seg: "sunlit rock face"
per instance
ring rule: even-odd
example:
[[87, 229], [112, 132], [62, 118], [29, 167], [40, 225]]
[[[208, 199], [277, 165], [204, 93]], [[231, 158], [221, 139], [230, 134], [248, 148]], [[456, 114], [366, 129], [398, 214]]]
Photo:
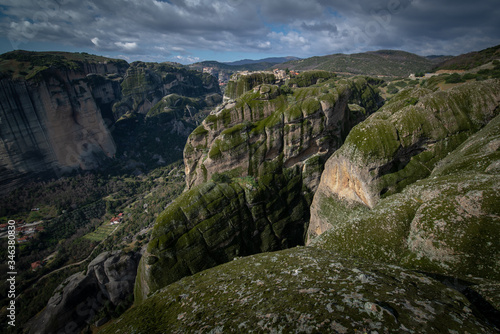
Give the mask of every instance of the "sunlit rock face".
[[[184, 151], [188, 189], [158, 217], [146, 252], [140, 265], [136, 288], [136, 300], [143, 300], [159, 289], [186, 276], [229, 261], [236, 257], [288, 248], [303, 244], [309, 218], [309, 207], [326, 159], [341, 143], [351, 127], [376, 109], [379, 97], [366, 79], [336, 80], [331, 73], [319, 72], [315, 74], [306, 73], [298, 83], [306, 87], [296, 87], [261, 84], [251, 85], [254, 81], [236, 84], [244, 92], [235, 100], [228, 100], [218, 108], [190, 135]], [[326, 76], [321, 83], [315, 76]]]
[[411, 105], [395, 107], [398, 101], [408, 101], [409, 96], [401, 95], [354, 128], [341, 148], [328, 160], [311, 207], [311, 219], [308, 231], [308, 243], [329, 250], [442, 274], [460, 277], [478, 277], [497, 280], [500, 276], [499, 258], [500, 248], [495, 240], [499, 239], [498, 216], [500, 180], [499, 175], [500, 119], [498, 113], [500, 102], [500, 81], [489, 81], [468, 83], [445, 92], [427, 92]]

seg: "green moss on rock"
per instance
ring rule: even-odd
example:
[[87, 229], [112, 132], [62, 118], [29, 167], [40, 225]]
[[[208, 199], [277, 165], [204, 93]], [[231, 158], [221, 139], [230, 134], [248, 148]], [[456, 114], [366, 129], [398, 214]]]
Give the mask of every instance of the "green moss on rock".
[[143, 303], [131, 309], [114, 322], [102, 329], [101, 333], [147, 333], [218, 332], [260, 332], [350, 333], [374, 331], [381, 333], [442, 333], [447, 332], [492, 333], [496, 329], [475, 311], [473, 304], [457, 291], [423, 274], [380, 263], [341, 256], [327, 251], [306, 247], [300, 247], [279, 252], [262, 254], [239, 259], [181, 280], [159, 291]]
[[[332, 228], [319, 237], [313, 244], [320, 247], [342, 253], [405, 266], [409, 268], [465, 278], [472, 276], [496, 280], [500, 280], [500, 248], [497, 241], [500, 237], [500, 229], [498, 224], [500, 179], [495, 164], [499, 160], [498, 149], [500, 145], [500, 116], [497, 116], [484, 128], [464, 142], [449, 154], [441, 155], [439, 160], [429, 164], [436, 166], [430, 175], [417, 182], [409, 184], [398, 193], [389, 193], [373, 209], [360, 212], [348, 211], [346, 205], [337, 199], [327, 196], [320, 201], [322, 213], [332, 224]], [[415, 166], [415, 173], [420, 169], [426, 170], [425, 164], [436, 157], [427, 151], [413, 157], [418, 157], [427, 152]], [[398, 180], [384, 180], [395, 185]]]

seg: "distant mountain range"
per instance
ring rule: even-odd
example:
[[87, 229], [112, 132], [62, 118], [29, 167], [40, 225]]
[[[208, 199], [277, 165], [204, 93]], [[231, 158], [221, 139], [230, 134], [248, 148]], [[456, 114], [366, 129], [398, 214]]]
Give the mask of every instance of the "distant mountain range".
[[271, 57], [257, 60], [245, 59], [237, 61], [231, 62], [224, 62], [224, 64], [231, 65], [231, 66], [246, 65], [250, 64], [267, 63], [281, 64], [290, 61], [302, 59], [297, 57], [292, 56], [288, 56], [286, 57]]
[[467, 53], [454, 57], [447, 59], [439, 64], [434, 70], [469, 70], [476, 67], [483, 65], [490, 62], [494, 60], [500, 59], [500, 45], [499, 45], [479, 51]]
[[287, 68], [300, 71], [309, 70], [323, 70], [351, 74], [359, 74], [381, 76], [406, 76], [412, 73], [429, 71], [435, 66], [435, 62], [430, 59], [418, 55], [403, 51], [393, 50], [382, 50], [369, 52], [353, 54], [336, 54], [324, 56], [313, 57], [305, 59], [296, 60], [277, 65], [278, 68], [285, 69]]
[[454, 58], [453, 56], [434, 55], [426, 57], [403, 51], [395, 50], [380, 50], [354, 54], [335, 54], [323, 56], [318, 56], [302, 59], [294, 56], [282, 57], [274, 57], [255, 60], [247, 59], [231, 62], [205, 61], [188, 65], [192, 69], [202, 70], [204, 68], [208, 67], [220, 72], [231, 73], [239, 71], [254, 71], [269, 70], [274, 68], [296, 70], [296, 71], [315, 70], [323, 70], [356, 75], [367, 75], [393, 77], [407, 76], [412, 73], [432, 71], [437, 65]]

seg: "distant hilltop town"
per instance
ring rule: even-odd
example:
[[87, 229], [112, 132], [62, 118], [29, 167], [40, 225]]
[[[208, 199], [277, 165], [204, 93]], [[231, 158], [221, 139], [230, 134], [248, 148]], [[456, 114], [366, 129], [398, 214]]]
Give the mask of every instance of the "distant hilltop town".
[[282, 70], [277, 68], [270, 71], [251, 71], [247, 70], [243, 71], [238, 71], [235, 73], [228, 72], [223, 70], [220, 70], [214, 67], [203, 67], [202, 71], [211, 75], [217, 78], [220, 86], [225, 86], [229, 80], [233, 79], [237, 79], [238, 76], [249, 75], [255, 73], [267, 73], [274, 74], [277, 81], [280, 81], [288, 79], [292, 76], [300, 74], [296, 71]]

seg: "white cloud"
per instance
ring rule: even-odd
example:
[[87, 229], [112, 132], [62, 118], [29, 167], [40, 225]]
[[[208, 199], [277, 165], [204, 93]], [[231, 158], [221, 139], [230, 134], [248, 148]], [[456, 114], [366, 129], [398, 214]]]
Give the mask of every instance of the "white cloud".
[[198, 57], [186, 56], [178, 55], [174, 57], [175, 60], [183, 64], [188, 64], [198, 62], [200, 61], [200, 58]]
[[259, 42], [257, 45], [258, 48], [263, 49], [270, 49], [271, 47], [271, 42], [269, 41], [262, 41], [264, 42]]
[[174, 46], [170, 48], [172, 49], [170, 50], [177, 52], [184, 52], [186, 51], [185, 48], [181, 47]]
[[97, 37], [95, 37], [91, 39], [91, 42], [97, 47], [99, 47], [99, 38]]
[[118, 47], [126, 51], [132, 51], [136, 50], [138, 46], [136, 42], [115, 42], [114, 44]]

